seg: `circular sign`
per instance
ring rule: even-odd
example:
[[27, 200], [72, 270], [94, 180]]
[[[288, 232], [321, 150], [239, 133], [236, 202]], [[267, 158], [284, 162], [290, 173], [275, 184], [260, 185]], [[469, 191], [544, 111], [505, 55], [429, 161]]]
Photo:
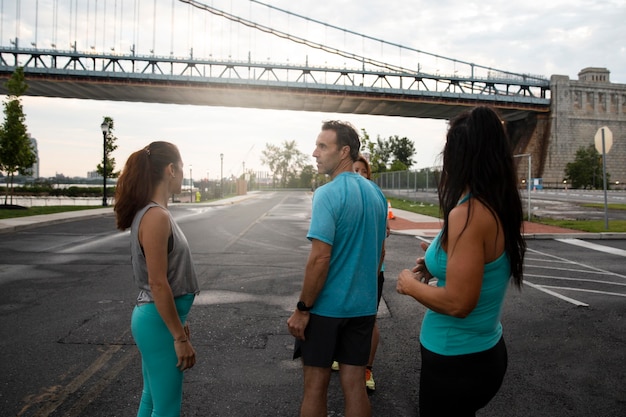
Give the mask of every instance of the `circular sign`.
[[599, 128], [594, 137], [595, 145], [596, 150], [601, 154], [603, 153], [602, 139], [603, 135], [602, 131], [604, 130], [604, 154], [608, 154], [612, 146], [613, 140], [613, 136], [611, 130], [606, 126], [602, 126], [604, 127]]

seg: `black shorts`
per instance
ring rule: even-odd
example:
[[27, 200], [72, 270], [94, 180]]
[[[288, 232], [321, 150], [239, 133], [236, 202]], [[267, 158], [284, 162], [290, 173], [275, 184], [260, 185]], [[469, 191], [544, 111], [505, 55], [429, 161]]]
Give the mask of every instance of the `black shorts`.
[[296, 339], [293, 358], [302, 357], [304, 366], [330, 367], [333, 361], [349, 365], [362, 366], [368, 365], [372, 334], [376, 315], [348, 318], [332, 318], [311, 314], [309, 322], [305, 330], [305, 341]]

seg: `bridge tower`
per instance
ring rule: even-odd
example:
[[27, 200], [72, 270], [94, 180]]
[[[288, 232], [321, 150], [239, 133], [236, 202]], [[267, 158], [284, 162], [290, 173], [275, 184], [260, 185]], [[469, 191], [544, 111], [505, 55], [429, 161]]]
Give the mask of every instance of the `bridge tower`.
[[[533, 176], [542, 177], [544, 185], [550, 187], [563, 187], [566, 163], [575, 161], [576, 150], [594, 144], [594, 137], [599, 127], [606, 126], [613, 132], [613, 145], [607, 156], [606, 165], [613, 189], [619, 180], [619, 188], [623, 188], [626, 181], [626, 84], [610, 83], [610, 73], [608, 69], [588, 67], [581, 70], [578, 75], [578, 80], [570, 80], [569, 76], [553, 75], [550, 80], [551, 106], [549, 117], [539, 121], [535, 133], [529, 143], [526, 152], [533, 154]], [[540, 126], [545, 127], [547, 131], [542, 134]]]

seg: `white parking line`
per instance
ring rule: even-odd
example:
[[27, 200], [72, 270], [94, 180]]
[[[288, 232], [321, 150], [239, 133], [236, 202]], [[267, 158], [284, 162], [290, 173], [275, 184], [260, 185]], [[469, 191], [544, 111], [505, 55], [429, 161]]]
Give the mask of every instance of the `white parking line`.
[[578, 239], [554, 239], [557, 241], [564, 243], [582, 247], [594, 250], [616, 255], [626, 257], [626, 250], [619, 249], [593, 243], [585, 241]]
[[599, 284], [605, 284], [609, 285], [622, 286], [626, 287], [626, 283], [622, 283], [610, 281], [597, 280], [593, 279], [587, 279], [573, 278], [547, 275], [527, 274], [525, 272], [524, 277], [533, 277], [549, 279], [554, 280], [562, 280], [579, 282]]
[[588, 307], [589, 305], [580, 301], [574, 299], [569, 297], [564, 296], [548, 289], [543, 286], [532, 283], [527, 280], [522, 281], [524, 284], [553, 296], [578, 306]]
[[573, 291], [591, 293], [601, 294], [606, 295], [610, 295], [622, 297], [626, 297], [626, 294], [620, 293], [610, 292], [595, 290], [578, 288], [570, 287], [562, 287], [545, 285], [541, 287], [544, 289], [549, 288], [550, 288]]
[[[527, 248], [527, 252], [532, 256], [533, 265], [526, 264], [526, 267], [532, 267], [547, 270], [559, 270], [565, 273], [570, 272], [583, 272], [587, 271], [593, 275], [609, 276], [626, 281], [626, 276], [571, 260], [554, 255]], [[579, 289], [549, 285], [536, 284], [527, 280], [526, 277], [535, 277], [540, 279], [561, 280], [596, 283], [620, 286], [626, 285], [622, 281], [616, 282], [586, 278], [582, 279], [564, 276], [556, 276], [533, 274], [524, 274], [524, 283], [529, 286], [550, 295], [578, 306], [588, 307], [588, 304], [570, 297], [560, 294], [552, 290], [563, 290], [602, 294], [612, 296], [619, 296], [624, 297], [626, 295], [619, 293], [595, 290], [589, 290]], [[577, 266], [583, 269], [563, 268], [558, 268], [551, 266], [541, 266], [546, 263], [552, 263], [553, 265], [561, 263], [565, 265]], [[577, 239], [564, 239], [566, 244]], [[530, 257], [524, 261], [529, 262]], [[603, 247], [600, 244], [595, 246]]]
[[599, 268], [588, 265], [574, 261], [554, 255], [542, 252], [528, 248], [527, 253], [539, 254], [539, 255], [550, 258], [550, 259], [559, 261], [564, 262], [571, 265], [578, 265], [586, 270], [590, 270], [595, 273], [614, 276], [622, 279], [626, 280], [626, 276], [621, 274], [616, 273]]

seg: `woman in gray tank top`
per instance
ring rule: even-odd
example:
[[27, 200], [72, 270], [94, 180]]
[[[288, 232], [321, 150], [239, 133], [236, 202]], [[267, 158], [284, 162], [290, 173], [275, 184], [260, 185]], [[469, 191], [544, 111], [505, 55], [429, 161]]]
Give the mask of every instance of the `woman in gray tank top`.
[[137, 304], [132, 313], [131, 324], [132, 334], [142, 356], [143, 390], [138, 412], [138, 417], [158, 416], [179, 416], [181, 412], [183, 371], [194, 366], [196, 360], [195, 351], [189, 338], [189, 329], [185, 322], [195, 296], [199, 292], [196, 275], [187, 240], [167, 208], [169, 196], [180, 193], [183, 179], [183, 164], [177, 146], [159, 140], [130, 155], [117, 183], [115, 199], [116, 227], [121, 230], [130, 229], [130, 246], [134, 279], [139, 289]]

